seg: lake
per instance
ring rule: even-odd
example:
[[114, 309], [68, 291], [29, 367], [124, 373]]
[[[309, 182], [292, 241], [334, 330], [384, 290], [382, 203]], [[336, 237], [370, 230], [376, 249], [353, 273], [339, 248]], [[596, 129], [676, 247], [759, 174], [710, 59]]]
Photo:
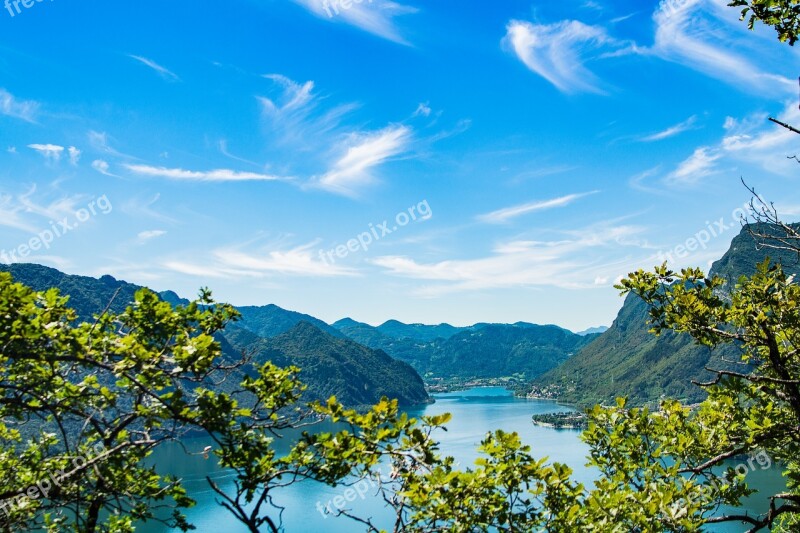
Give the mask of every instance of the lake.
[[[565, 411], [565, 407], [551, 401], [514, 398], [510, 392], [500, 388], [481, 388], [458, 392], [435, 395], [437, 403], [408, 411], [413, 416], [451, 413], [453, 417], [446, 432], [439, 432], [436, 436], [442, 444], [442, 452], [457, 459], [462, 467], [471, 466], [477, 456], [477, 446], [489, 431], [499, 429], [518, 432], [525, 443], [532, 447], [533, 455], [568, 464], [575, 472], [574, 478], [590, 487], [594, 473], [585, 466], [588, 448], [579, 438], [580, 432], [575, 430], [558, 430], [536, 426], [531, 423], [531, 415]], [[210, 476], [223, 486], [230, 482], [230, 476], [216, 466], [213, 456], [207, 460], [198, 455], [188, 455], [178, 445], [159, 450], [153, 457], [157, 463], [168, 468], [169, 472], [182, 478], [189, 493], [197, 502], [197, 506], [187, 511], [187, 516], [200, 533], [245, 532], [226, 510], [217, 505], [213, 491], [208, 487], [205, 477]], [[358, 524], [345, 518], [325, 516], [319, 511], [339, 496], [344, 496], [344, 488], [335, 489], [310, 482], [303, 482], [278, 492], [276, 502], [285, 507], [283, 522], [287, 533], [351, 533], [365, 530]], [[778, 468], [762, 469], [756, 464], [747, 481], [755, 488], [775, 492], [785, 486]], [[361, 516], [391, 517], [371, 491], [362, 499], [357, 497], [346, 505]], [[754, 495], [747, 502], [746, 510], [757, 513], [766, 507], [765, 496]], [[200, 452], [210, 442], [204, 439], [193, 439], [184, 443], [190, 452]], [[729, 524], [707, 530], [728, 533], [748, 531], [744, 525]], [[146, 524], [136, 529], [148, 533], [162, 533], [169, 529], [155, 524]], [[330, 431], [333, 426], [322, 423], [320, 431]]]

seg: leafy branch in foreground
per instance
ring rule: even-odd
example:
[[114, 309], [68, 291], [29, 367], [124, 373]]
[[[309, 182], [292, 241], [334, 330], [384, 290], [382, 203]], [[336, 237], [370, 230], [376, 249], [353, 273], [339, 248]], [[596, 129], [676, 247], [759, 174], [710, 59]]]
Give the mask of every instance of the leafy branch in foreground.
[[216, 335], [239, 314], [231, 306], [214, 303], [208, 291], [202, 291], [197, 301], [174, 308], [146, 289], [138, 292], [132, 305], [118, 315], [104, 312], [91, 323], [76, 324], [76, 314], [56, 289], [38, 293], [0, 272], [0, 531], [20, 531], [131, 532], [137, 522], [156, 521], [180, 530], [193, 529], [180, 511], [194, 504], [179, 481], [159, 472], [163, 465], [147, 466], [147, 459], [158, 446], [203, 434], [214, 440], [221, 465], [236, 474], [232, 489], [208, 480], [224, 506], [253, 532], [264, 526], [275, 532], [280, 529], [280, 511], [271, 505], [273, 491], [302, 478], [317, 477], [333, 484], [348, 470], [341, 466], [333, 476], [317, 466], [277, 456], [272, 444], [281, 430], [304, 425], [311, 410], [297, 403], [303, 389], [295, 368], [281, 369], [268, 362], [256, 367], [246, 355], [234, 360], [223, 354]]
[[800, 0], [734, 0], [727, 4], [731, 7], [741, 7], [741, 20], [746, 20], [750, 29], [754, 29], [755, 23], [759, 21], [776, 29], [780, 41], [793, 45], [797, 42], [800, 29]]

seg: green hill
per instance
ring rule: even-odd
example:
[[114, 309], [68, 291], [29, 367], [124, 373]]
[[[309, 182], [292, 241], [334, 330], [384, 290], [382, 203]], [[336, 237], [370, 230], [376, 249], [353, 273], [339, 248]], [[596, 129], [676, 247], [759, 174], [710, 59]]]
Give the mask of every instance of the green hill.
[[272, 304], [265, 306], [255, 307], [251, 306], [237, 307], [242, 316], [237, 324], [241, 327], [245, 328], [262, 337], [268, 338], [277, 336], [290, 330], [302, 321], [313, 325], [331, 335], [337, 337], [344, 337], [337, 329], [312, 316], [293, 311], [286, 310]]
[[411, 366], [392, 358], [382, 351], [370, 349], [351, 340], [336, 338], [307, 322], [301, 322], [288, 331], [276, 337], [264, 339], [239, 331], [227, 338], [236, 349], [254, 351], [256, 363], [269, 360], [280, 366], [296, 365], [301, 369], [300, 379], [309, 386], [304, 396], [304, 400], [325, 400], [333, 394], [343, 403], [352, 406], [362, 406], [375, 404], [384, 396], [396, 399], [403, 405], [414, 405], [428, 402], [429, 398], [421, 378]]
[[[669, 333], [657, 338], [649, 332], [647, 306], [636, 296], [628, 296], [612, 327], [566, 362], [534, 381], [534, 394], [557, 397], [562, 400], [585, 406], [598, 403], [609, 404], [618, 396], [628, 396], [634, 405], [655, 402], [664, 397], [683, 399], [689, 402], [700, 402], [705, 396], [705, 392], [691, 381], [707, 381], [712, 375], [705, 367], [724, 369], [732, 367], [730, 360], [738, 361], [739, 357], [735, 346], [729, 345], [713, 350], [697, 345], [688, 335]], [[759, 250], [747, 230], [743, 230], [732, 242], [729, 251], [713, 265], [711, 271], [733, 282], [743, 275], [751, 275], [755, 270], [755, 265], [767, 256], [782, 263], [789, 272], [799, 272], [796, 254], [773, 250]]]
[[[396, 358], [409, 363], [419, 372], [432, 378], [450, 379], [495, 378], [521, 375], [530, 380], [562, 363], [578, 350], [593, 340], [597, 335], [580, 336], [556, 326], [543, 326], [520, 322], [516, 324], [479, 324], [466, 328], [455, 328], [446, 324], [438, 326], [406, 325], [393, 320], [377, 328], [346, 318], [332, 325], [350, 338], [374, 349], [381, 349]], [[433, 337], [437, 333], [442, 333], [446, 337]]]
[[379, 332], [396, 339], [410, 339], [418, 341], [427, 342], [439, 339], [447, 339], [468, 328], [459, 328], [445, 323], [437, 325], [413, 324], [407, 324], [394, 320], [389, 320], [376, 328]]
[[[342, 333], [315, 318], [270, 305], [243, 308], [244, 319], [228, 327], [219, 338], [225, 357], [235, 359], [245, 350], [254, 356], [255, 363], [271, 360], [281, 366], [295, 365], [302, 369], [301, 379], [308, 387], [306, 398], [323, 400], [334, 394], [346, 406], [362, 406], [375, 403], [384, 395], [397, 399], [407, 406], [430, 401], [421, 378], [409, 365], [393, 359], [385, 353], [372, 350], [342, 337]], [[80, 320], [87, 321], [107, 307], [113, 312], [123, 312], [141, 287], [106, 275], [98, 279], [89, 277], [68, 275], [51, 268], [30, 264], [0, 265], [0, 271], [9, 271], [16, 280], [40, 291], [55, 287], [70, 298], [69, 304], [78, 312]], [[172, 291], [161, 293], [161, 298], [173, 304], [187, 303]]]
[[517, 324], [513, 325], [487, 325], [472, 331], [463, 331], [446, 340], [437, 341], [432, 348], [427, 370], [442, 377], [485, 378], [509, 376], [522, 373], [527, 379], [532, 379], [554, 368], [568, 359], [581, 348], [593, 340], [595, 336], [581, 336], [556, 326], [541, 326], [530, 324]]

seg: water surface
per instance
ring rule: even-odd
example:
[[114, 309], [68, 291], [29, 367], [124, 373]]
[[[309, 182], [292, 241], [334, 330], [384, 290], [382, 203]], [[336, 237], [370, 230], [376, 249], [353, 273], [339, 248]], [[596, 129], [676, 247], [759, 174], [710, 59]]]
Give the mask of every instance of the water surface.
[[[409, 411], [412, 416], [435, 415], [448, 412], [454, 415], [445, 432], [440, 430], [435, 436], [441, 443], [442, 452], [455, 458], [463, 468], [472, 466], [477, 456], [477, 447], [487, 433], [496, 429], [519, 433], [524, 443], [531, 445], [533, 455], [564, 463], [573, 468], [575, 479], [590, 487], [595, 473], [585, 466], [588, 448], [579, 438], [580, 430], [558, 430], [536, 426], [531, 423], [531, 415], [563, 411], [570, 409], [551, 401], [514, 398], [509, 391], [499, 388], [481, 388], [458, 392], [435, 395], [437, 403]], [[346, 506], [360, 516], [369, 516], [388, 525], [392, 516], [371, 490], [362, 498], [353, 492], [347, 493], [345, 488], [333, 488], [310, 482], [302, 482], [280, 491], [276, 499], [284, 508], [283, 523], [288, 533], [350, 533], [364, 531], [364, 527], [348, 519], [324, 515], [321, 509], [349, 496]], [[222, 486], [230, 486], [232, 476], [216, 467], [213, 456], [207, 460], [200, 455], [187, 456], [182, 447], [175, 446], [157, 451], [154, 460], [185, 480], [185, 486], [198, 505], [186, 513], [191, 523], [196, 524], [198, 533], [245, 532], [244, 528], [216, 503], [216, 495], [208, 486], [205, 477], [210, 476]], [[784, 486], [778, 467], [763, 470], [758, 465], [748, 477], [750, 485], [773, 493]], [[765, 507], [766, 497], [757, 495], [747, 501], [747, 510], [757, 513]], [[727, 524], [707, 530], [728, 533], [748, 531], [744, 525]], [[199, 452], [210, 442], [203, 439], [193, 439], [185, 444], [190, 451]], [[153, 524], [147, 524], [136, 529], [148, 533], [162, 533], [169, 529]], [[334, 429], [331, 423], [321, 423], [318, 431], [330, 431]]]

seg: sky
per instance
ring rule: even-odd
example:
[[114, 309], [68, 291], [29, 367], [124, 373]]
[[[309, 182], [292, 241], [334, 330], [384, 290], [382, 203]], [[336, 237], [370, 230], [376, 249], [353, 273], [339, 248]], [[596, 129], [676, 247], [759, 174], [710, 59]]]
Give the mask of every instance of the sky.
[[398, 0], [242, 0], [100, 1], [45, 0], [5, 4], [0, 21], [0, 262], [36, 262], [73, 274], [112, 277], [193, 298], [201, 287], [211, 287], [216, 299], [239, 305], [275, 304], [332, 321], [346, 317], [377, 325], [388, 319], [423, 323], [532, 322], [578, 329], [611, 324], [623, 302], [613, 285], [628, 272], [669, 261], [672, 267], [707, 266], [727, 250], [749, 197], [742, 178], [789, 221], [800, 215], [800, 165], [787, 157], [800, 152], [800, 138], [766, 120], [771, 116], [798, 125], [798, 50], [778, 42], [772, 28], [748, 30], [725, 0], [502, 2]]

